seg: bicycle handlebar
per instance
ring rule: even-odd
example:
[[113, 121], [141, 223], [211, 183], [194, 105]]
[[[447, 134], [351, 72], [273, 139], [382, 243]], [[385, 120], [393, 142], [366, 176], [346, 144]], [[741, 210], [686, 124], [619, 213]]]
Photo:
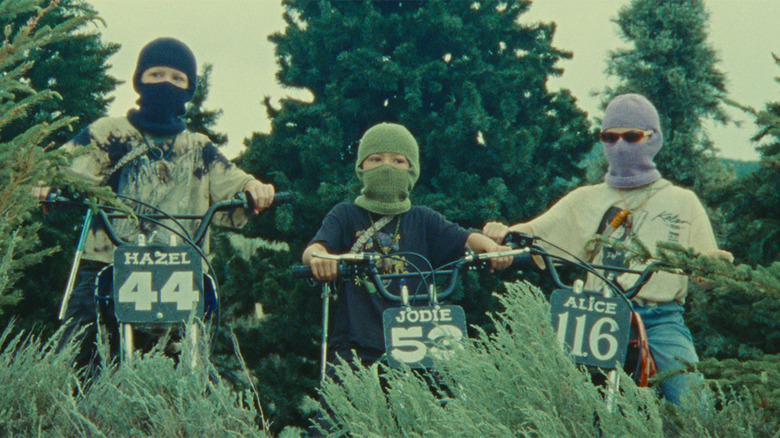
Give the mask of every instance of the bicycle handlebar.
[[[512, 231], [504, 238], [504, 243], [512, 247], [519, 247], [528, 248], [531, 255], [541, 257], [550, 271], [550, 275], [558, 287], [571, 290], [571, 286], [565, 284], [561, 279], [557, 270], [556, 265], [565, 265], [577, 267], [591, 273], [605, 282], [610, 289], [630, 300], [638, 294], [641, 289], [650, 279], [660, 266], [665, 266], [664, 262], [653, 262], [641, 270], [612, 266], [591, 264], [581, 260], [574, 261], [563, 257], [552, 255], [539, 245], [534, 244], [534, 240], [541, 239], [537, 236], [530, 236], [521, 232]], [[617, 282], [604, 277], [598, 270], [619, 274], [628, 273], [640, 275], [630, 288], [625, 289]]]
[[[211, 205], [204, 214], [167, 214], [152, 206], [148, 206], [158, 211], [159, 213], [137, 214], [142, 219], [163, 227], [198, 246], [202, 243], [213, 217], [217, 212], [241, 208], [249, 210], [249, 201], [245, 192], [240, 192], [232, 199], [217, 202]], [[131, 243], [124, 240], [117, 236], [114, 229], [111, 225], [110, 219], [125, 218], [129, 216], [124, 213], [106, 213], [106, 210], [117, 211], [116, 207], [97, 206], [99, 216], [105, 227], [107, 235], [114, 245], [118, 246]], [[160, 222], [161, 219], [169, 219], [175, 222], [179, 220], [201, 220], [200, 225], [192, 237], [183, 235]], [[76, 200], [61, 196], [60, 192], [56, 191], [51, 193], [48, 199], [42, 202], [55, 204], [63, 203], [92, 206], [83, 200]], [[279, 192], [274, 195], [273, 205], [292, 202], [293, 198], [291, 192]], [[128, 198], [132, 201], [139, 203], [136, 199]]]
[[[380, 274], [375, 262], [383, 258], [398, 256], [394, 254], [384, 255], [373, 253], [352, 253], [337, 255], [313, 254], [314, 257], [324, 258], [339, 261], [338, 274], [339, 278], [346, 278], [366, 275], [380, 294], [385, 298], [391, 301], [402, 302], [404, 297], [392, 294], [387, 289], [384, 280], [420, 278], [425, 286], [429, 286], [428, 279], [434, 280], [439, 275], [450, 277], [441, 293], [436, 293], [434, 287], [428, 287], [426, 296], [434, 303], [449, 296], [453, 292], [461, 274], [465, 269], [484, 265], [489, 259], [503, 257], [512, 257], [517, 258], [528, 254], [528, 249], [518, 249], [509, 251], [474, 254], [468, 255], [442, 267], [428, 271], [420, 271], [391, 274]], [[314, 278], [310, 266], [300, 265], [291, 267], [293, 278]], [[421, 299], [424, 297], [416, 298], [416, 293], [414, 299]]]

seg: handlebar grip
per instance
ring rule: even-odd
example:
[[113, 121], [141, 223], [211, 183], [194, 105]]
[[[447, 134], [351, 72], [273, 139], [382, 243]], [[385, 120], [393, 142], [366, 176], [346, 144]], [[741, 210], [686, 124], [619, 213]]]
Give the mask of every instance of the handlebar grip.
[[[293, 199], [292, 193], [288, 191], [281, 192], [276, 192], [273, 199], [272, 204], [274, 206], [281, 204], [291, 203]], [[251, 196], [246, 192], [240, 192], [236, 194], [235, 199], [243, 202], [244, 208], [249, 208], [253, 202]]]
[[307, 265], [296, 265], [291, 267], [292, 277], [298, 279], [309, 278], [313, 278], [311, 267]]
[[513, 257], [512, 263], [509, 269], [522, 270], [538, 270], [538, 266], [534, 261], [532, 255], [527, 252]]
[[291, 192], [287, 191], [282, 191], [284, 192], [279, 192], [275, 193], [273, 203], [274, 205], [281, 204], [290, 203], [293, 201], [293, 197]]
[[[306, 265], [295, 265], [291, 267], [291, 274], [294, 279], [315, 279], [310, 266]], [[357, 271], [350, 266], [350, 265], [343, 262], [340, 262], [338, 266], [338, 277], [341, 279], [350, 277], [356, 275]]]
[[52, 188], [49, 192], [45, 200], [42, 201], [42, 202], [54, 204], [59, 203], [73, 202], [78, 203], [84, 202], [86, 198], [85, 194], [81, 193], [74, 192], [70, 190], [63, 188]]

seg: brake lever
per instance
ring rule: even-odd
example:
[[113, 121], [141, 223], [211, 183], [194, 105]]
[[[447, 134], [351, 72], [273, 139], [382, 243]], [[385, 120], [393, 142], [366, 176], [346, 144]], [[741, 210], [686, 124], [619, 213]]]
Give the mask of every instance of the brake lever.
[[503, 244], [511, 247], [515, 249], [526, 248], [530, 248], [534, 243], [537, 237], [516, 231], [511, 231], [503, 238]]

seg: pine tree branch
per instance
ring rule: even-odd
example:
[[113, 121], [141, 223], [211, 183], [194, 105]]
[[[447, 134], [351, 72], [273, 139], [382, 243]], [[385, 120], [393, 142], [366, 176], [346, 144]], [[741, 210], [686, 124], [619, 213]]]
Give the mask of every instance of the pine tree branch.
[[761, 266], [751, 267], [744, 264], [736, 265], [722, 258], [704, 255], [675, 243], [665, 242], [657, 242], [655, 255], [651, 253], [645, 244], [634, 236], [626, 242], [597, 236], [592, 240], [627, 252], [630, 259], [637, 260], [642, 263], [654, 261], [663, 262], [654, 268], [661, 271], [684, 275], [692, 278], [710, 281], [717, 285], [733, 288], [752, 295], [770, 295], [780, 299], [780, 262], [775, 262], [768, 266]]

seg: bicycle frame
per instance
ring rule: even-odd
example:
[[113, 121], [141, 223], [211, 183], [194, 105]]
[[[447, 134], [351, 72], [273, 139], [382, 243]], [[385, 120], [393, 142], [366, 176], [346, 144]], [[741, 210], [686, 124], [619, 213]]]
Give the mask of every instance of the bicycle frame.
[[[467, 335], [465, 312], [458, 306], [441, 304], [441, 300], [445, 299], [452, 294], [463, 271], [483, 264], [486, 260], [497, 257], [514, 256], [528, 252], [525, 250], [468, 255], [438, 269], [405, 273], [380, 274], [376, 264], [384, 255], [365, 253], [338, 255], [313, 255], [339, 261], [339, 278], [367, 277], [378, 293], [393, 305], [385, 310], [382, 315], [386, 352], [385, 358], [392, 368], [431, 368], [435, 358], [446, 358]], [[323, 332], [321, 366], [321, 373], [324, 377], [327, 358], [328, 311], [331, 285], [323, 282]], [[389, 280], [404, 280], [418, 278], [425, 290], [425, 295], [411, 294], [405, 285], [401, 287], [399, 296], [388, 292], [385, 282]], [[310, 278], [312, 274], [309, 266], [295, 266], [292, 270], [295, 278]], [[441, 292], [437, 291], [435, 277], [447, 277], [447, 282]], [[427, 305], [412, 304], [427, 299]]]
[[[201, 247], [212, 219], [217, 212], [239, 208], [248, 209], [247, 197], [241, 192], [236, 198], [215, 203], [202, 215], [193, 214], [171, 215], [146, 204], [141, 204], [157, 212], [150, 214], [138, 214], [138, 219], [150, 222], [171, 232], [170, 240], [165, 244], [147, 242], [144, 234], [138, 234], [134, 242], [124, 240], [118, 236], [112, 224], [112, 219], [128, 218], [125, 213], [117, 213], [114, 207], [96, 206], [96, 216], [111, 241], [115, 246], [113, 263], [99, 272], [95, 285], [96, 312], [103, 323], [110, 325], [116, 322], [118, 329], [120, 362], [130, 361], [136, 349], [135, 329], [142, 329], [156, 333], [166, 333], [176, 327], [184, 327], [193, 346], [201, 339], [199, 320], [213, 319], [215, 327], [219, 325], [219, 299], [212, 269]], [[50, 202], [68, 203], [90, 207], [86, 217], [92, 218], [94, 206], [55, 196]], [[191, 236], [181, 224], [181, 220], [201, 220], [196, 230]], [[276, 194], [275, 202], [290, 202], [291, 194], [285, 192]], [[70, 280], [60, 309], [66, 309], [72, 288]], [[72, 269], [77, 270], [82, 244], [81, 240]], [[82, 240], [91, 221], [85, 221], [85, 228], [82, 232]], [[197, 355], [193, 355], [193, 365], [197, 364]], [[164, 224], [163, 220], [170, 221], [172, 225]], [[209, 270], [203, 271], [204, 264]]]
[[[555, 328], [558, 343], [571, 354], [576, 363], [600, 370], [607, 370], [607, 403], [610, 409], [614, 408], [614, 396], [620, 382], [616, 368], [625, 366], [628, 352], [631, 347], [638, 349], [638, 362], [632, 374], [635, 381], [639, 386], [647, 386], [650, 377], [656, 373], [655, 364], [647, 344], [647, 336], [640, 315], [635, 312], [631, 301], [656, 271], [660, 263], [654, 263], [641, 271], [617, 267], [591, 264], [580, 260], [574, 261], [561, 257], [551, 255], [541, 247], [533, 243], [536, 237], [510, 232], [507, 241], [508, 245], [528, 248], [530, 253], [543, 259], [551, 277], [558, 288], [552, 292], [550, 299], [552, 324]], [[574, 266], [596, 276], [605, 283], [602, 291], [584, 291], [582, 281], [578, 280], [571, 286], [564, 284], [557, 270], [557, 264]], [[615, 280], [615, 274], [630, 273], [640, 275], [634, 284], [626, 290]], [[601, 275], [600, 270], [613, 274], [609, 276]]]

